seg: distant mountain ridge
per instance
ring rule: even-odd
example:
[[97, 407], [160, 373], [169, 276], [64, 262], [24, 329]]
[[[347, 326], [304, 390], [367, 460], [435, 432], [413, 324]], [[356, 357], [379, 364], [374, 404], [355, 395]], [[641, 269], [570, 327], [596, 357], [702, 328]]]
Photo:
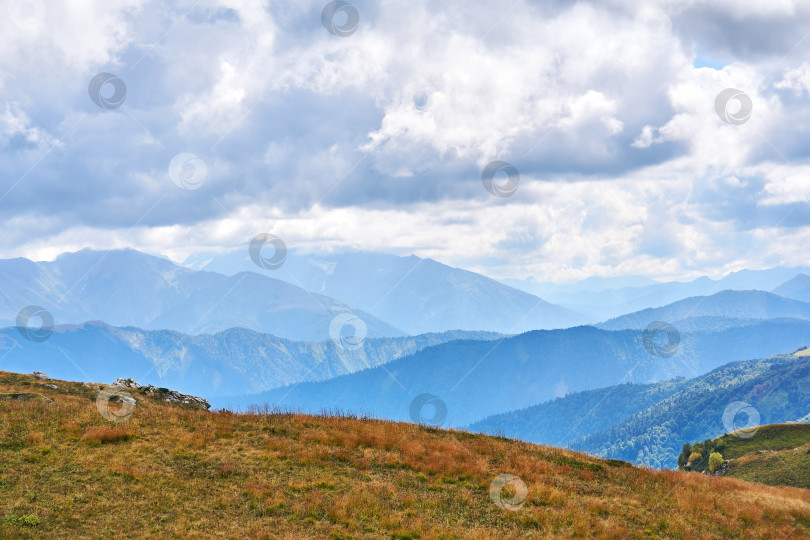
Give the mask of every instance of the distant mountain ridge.
[[704, 297], [692, 297], [658, 308], [650, 308], [618, 317], [596, 325], [600, 328], [612, 330], [629, 329], [643, 329], [652, 322], [661, 321], [677, 326], [677, 321], [698, 317], [728, 317], [740, 319], [768, 319], [784, 317], [806, 319], [810, 320], [810, 303], [801, 302], [763, 291], [734, 291], [728, 290]]
[[576, 283], [568, 284], [535, 283], [530, 280], [503, 280], [507, 284], [540, 296], [551, 302], [584, 314], [595, 320], [604, 320], [648, 308], [660, 307], [687, 298], [697, 296], [709, 296], [724, 290], [755, 290], [772, 291], [777, 294], [804, 301], [810, 301], [810, 298], [798, 298], [773, 290], [778, 286], [800, 274], [810, 274], [810, 267], [778, 267], [764, 270], [742, 270], [731, 273], [719, 279], [714, 279], [704, 276], [688, 281], [657, 282], [642, 276], [627, 276], [611, 278], [592, 277]]
[[566, 446], [572, 442], [621, 422], [640, 411], [657, 403], [679, 391], [689, 379], [680, 378], [657, 383], [643, 384], [626, 383], [619, 385], [572, 393], [541, 404], [488, 417], [467, 426], [471, 431], [508, 437], [539, 444], [547, 444], [555, 446]]
[[176, 265], [169, 260], [132, 250], [100, 251], [85, 250], [75, 253], [63, 254], [51, 262], [33, 262], [26, 259], [0, 260], [0, 281], [4, 293], [0, 298], [0, 326], [16, 325], [17, 314], [27, 305], [39, 305], [51, 313], [57, 324], [77, 324], [90, 320], [101, 320], [113, 326], [134, 326], [149, 329], [170, 329], [189, 334], [214, 332], [234, 327], [243, 327], [294, 340], [313, 341], [329, 339], [331, 321], [340, 313], [352, 313], [364, 321], [368, 337], [403, 336], [402, 331], [379, 319], [352, 306], [274, 278], [248, 272], [229, 277], [211, 272], [196, 271]]
[[734, 362], [692, 380], [676, 393], [656, 404], [633, 415], [625, 420], [570, 445], [574, 449], [585, 450], [600, 456], [627, 460], [651, 466], [671, 468], [677, 466], [677, 458], [684, 443], [714, 438], [728, 432], [732, 425], [726, 426], [723, 419], [728, 407], [740, 402], [756, 411], [752, 426], [796, 421], [810, 414], [810, 356], [781, 355], [767, 359]]
[[796, 300], [806, 302], [810, 302], [810, 276], [805, 274], [799, 274], [792, 279], [782, 284], [771, 292], [775, 294]]
[[452, 332], [407, 337], [366, 339], [358, 349], [347, 349], [330, 340], [319, 342], [297, 342], [242, 328], [233, 328], [213, 334], [190, 335], [168, 330], [147, 330], [131, 327], [114, 327], [101, 322], [90, 322], [79, 325], [57, 326], [49, 339], [41, 343], [28, 341], [14, 328], [0, 329], [0, 355], [4, 369], [21, 372], [44, 371], [52, 376], [112, 383], [118, 377], [131, 378], [143, 384], [148, 383], [206, 397], [256, 393], [285, 385], [306, 381], [318, 381], [380, 365], [431, 346], [459, 339], [487, 340], [502, 337], [497, 334], [482, 332]]
[[720, 331], [682, 334], [678, 352], [669, 358], [652, 355], [644, 346], [642, 332], [637, 330], [608, 331], [586, 326], [562, 330], [535, 331], [491, 342], [455, 341], [428, 348], [385, 365], [317, 383], [307, 383], [281, 388], [249, 397], [216, 398], [211, 402], [217, 406], [237, 408], [266, 403], [314, 412], [334, 408], [395, 420], [411, 419], [410, 405], [418, 395], [434, 395], [446, 405], [445, 426], [465, 426], [491, 415], [531, 406], [573, 392], [594, 389], [626, 382], [645, 383], [670, 379], [677, 376], [697, 376], [726, 363], [750, 356], [765, 357], [803, 345], [810, 337], [810, 321], [795, 319], [763, 320], [746, 326], [733, 326]]
[[645, 385], [626, 384], [580, 392], [530, 407], [489, 417], [468, 426], [471, 431], [505, 436], [541, 444], [562, 445], [601, 456], [659, 468], [673, 468], [683, 443], [717, 437], [728, 431], [723, 419], [726, 408], [735, 402], [743, 402], [756, 408], [757, 424], [800, 421], [810, 413], [810, 357], [784, 354], [764, 359], [730, 362], [702, 376], [689, 379], [683, 378]]
[[[283, 265], [267, 274], [307, 289], [324, 294], [357, 307], [411, 334], [452, 330], [483, 330], [514, 334], [537, 329], [566, 328], [592, 321], [578, 313], [552, 304], [536, 296], [503, 284], [480, 274], [448, 266], [433, 260], [414, 256], [402, 257], [382, 253], [352, 252], [318, 256], [290, 250]], [[201, 254], [184, 261], [185, 265], [232, 274], [254, 267], [245, 249], [223, 254]]]
[[[7, 294], [0, 296], [0, 325], [13, 325], [17, 314], [26, 305], [40, 305], [53, 314], [56, 322], [77, 324], [89, 320], [102, 320], [114, 326], [134, 326], [150, 329], [170, 329], [186, 333], [214, 332], [233, 327], [243, 327], [295, 340], [314, 341], [328, 338], [330, 321], [341, 312], [353, 313], [366, 324], [368, 336], [375, 337], [462, 330], [516, 333], [541, 328], [562, 328], [585, 322], [585, 317], [476, 273], [445, 266], [429, 259], [366, 253], [337, 254], [334, 260], [324, 260], [290, 251], [281, 267], [270, 271], [259, 267], [249, 260], [246, 249], [237, 257], [239, 271], [230, 275], [178, 266], [169, 260], [128, 249], [108, 251], [85, 250], [64, 254], [49, 262], [33, 262], [26, 259], [0, 260], [0, 280]], [[207, 268], [229, 268], [213, 259], [194, 265]]]
[[[703, 277], [688, 283], [653, 283], [647, 278], [639, 279], [643, 286], [600, 290], [598, 277], [584, 281], [581, 290], [567, 284], [548, 288], [545, 300], [476, 273], [444, 265], [430, 259], [361, 252], [316, 255], [290, 250], [280, 268], [268, 271], [253, 264], [246, 248], [222, 255], [201, 253], [184, 262], [199, 271], [174, 264], [170, 260], [131, 250], [105, 251], [86, 250], [60, 255], [55, 261], [35, 263], [26, 259], [0, 260], [0, 279], [4, 285], [0, 299], [0, 324], [12, 324], [21, 307], [31, 304], [41, 305], [53, 313], [58, 323], [78, 323], [88, 320], [101, 320], [117, 326], [131, 325], [151, 329], [167, 328], [187, 333], [214, 332], [232, 327], [244, 327], [296, 340], [315, 340], [328, 338], [329, 323], [339, 312], [352, 312], [365, 322], [370, 336], [392, 336], [453, 330], [490, 331], [513, 334], [536, 329], [565, 328], [599, 320], [548, 302], [574, 297], [599, 303], [604, 295], [622, 315], [600, 324], [600, 328], [639, 327], [639, 322], [628, 323], [629, 311], [637, 318], [642, 310], [666, 308], [668, 299], [686, 300], [685, 295], [697, 291], [711, 292], [711, 299], [727, 291], [716, 292], [717, 286], [740, 287], [757, 283], [777, 289], [795, 302], [810, 297], [807, 276], [785, 268], [757, 271], [738, 271], [718, 281]], [[806, 317], [805, 313], [787, 310], [757, 313], [748, 306], [747, 310], [721, 309], [696, 311], [691, 317], [716, 316], [739, 318], [762, 318], [766, 316]], [[633, 276], [607, 279], [606, 284], [614, 287], [634, 282]], [[674, 322], [668, 314], [658, 319]]]

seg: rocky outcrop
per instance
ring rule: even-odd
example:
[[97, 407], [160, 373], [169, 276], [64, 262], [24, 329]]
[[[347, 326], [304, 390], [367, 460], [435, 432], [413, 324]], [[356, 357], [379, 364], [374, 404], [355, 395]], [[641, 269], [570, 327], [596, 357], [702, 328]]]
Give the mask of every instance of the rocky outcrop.
[[44, 372], [36, 371], [34, 371], [33, 374], [34, 377], [38, 379], [46, 379], [49, 377]]
[[112, 386], [122, 387], [127, 388], [131, 388], [139, 390], [143, 386], [130, 378], [125, 379], [121, 378], [117, 378], [112, 384]]
[[166, 402], [186, 404], [196, 404], [206, 409], [210, 409], [210, 403], [206, 400], [199, 397], [183, 394], [177, 391], [164, 388], [156, 387], [153, 385], [141, 385], [129, 377], [128, 379], [119, 378], [113, 382], [112, 386], [128, 388], [135, 390], [143, 394], [151, 394], [163, 398]]

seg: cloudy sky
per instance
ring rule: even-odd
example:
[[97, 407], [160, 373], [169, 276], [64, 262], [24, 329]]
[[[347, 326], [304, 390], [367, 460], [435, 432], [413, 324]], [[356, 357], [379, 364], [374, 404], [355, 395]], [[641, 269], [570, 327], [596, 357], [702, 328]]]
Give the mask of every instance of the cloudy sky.
[[[354, 1], [199, 0], [170, 3], [138, 0], [9, 0], [0, 29], [0, 256], [49, 259], [66, 250], [132, 247], [182, 260], [195, 253], [243, 248], [254, 235], [268, 231], [284, 239], [289, 247], [319, 252], [359, 249], [425, 256], [496, 277], [564, 281], [590, 276], [645, 275], [658, 278], [717, 276], [736, 269], [806, 264], [810, 233], [810, 1], [770, 0], [544, 2]], [[486, 190], [481, 174], [493, 160], [511, 164], [520, 179], [515, 191], [502, 170]]]

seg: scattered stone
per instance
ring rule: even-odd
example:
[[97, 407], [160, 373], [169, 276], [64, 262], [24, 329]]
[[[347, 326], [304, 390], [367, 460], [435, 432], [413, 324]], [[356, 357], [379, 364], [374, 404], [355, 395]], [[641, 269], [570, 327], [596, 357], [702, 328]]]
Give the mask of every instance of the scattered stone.
[[202, 398], [183, 394], [177, 391], [164, 388], [159, 388], [152, 385], [141, 385], [130, 378], [126, 379], [118, 378], [111, 386], [130, 388], [137, 390], [143, 394], [150, 395], [157, 395], [163, 398], [166, 402], [173, 403], [181, 403], [185, 404], [194, 403], [210, 410], [210, 403], [206, 400]]
[[138, 389], [142, 388], [142, 386], [131, 378], [124, 379], [122, 378], [117, 378], [112, 384], [112, 386], [129, 388]]
[[723, 462], [723, 464], [715, 471], [714, 475], [717, 476], [724, 476], [727, 474], [730, 464], [730, 462], [731, 461], [727, 460]]
[[38, 379], [47, 379], [48, 377], [46, 373], [38, 371], [34, 371], [33, 374], [34, 377]]
[[43, 386], [46, 388], [52, 389], [54, 390], [58, 389], [58, 386], [54, 384], [44, 384]]

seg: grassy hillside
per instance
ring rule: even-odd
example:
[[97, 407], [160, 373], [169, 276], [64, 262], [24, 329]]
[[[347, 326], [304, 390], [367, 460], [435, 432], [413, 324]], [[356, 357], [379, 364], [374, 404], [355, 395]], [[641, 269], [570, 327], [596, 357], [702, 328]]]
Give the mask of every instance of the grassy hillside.
[[705, 472], [709, 470], [709, 457], [711, 452], [717, 452], [721, 454], [725, 462], [721, 470], [722, 475], [770, 485], [785, 485], [810, 489], [810, 424], [777, 424], [759, 427], [750, 437], [740, 437], [733, 433], [724, 435], [711, 441], [708, 445], [704, 442], [690, 445], [689, 451], [701, 454], [701, 458], [681, 468], [685, 470]]
[[[790, 487], [774, 487], [675, 471], [654, 471], [556, 449], [482, 435], [424, 428], [416, 425], [354, 418], [263, 412], [239, 415], [228, 412], [209, 412], [164, 402], [160, 397], [133, 393], [136, 404], [129, 419], [119, 424], [103, 419], [94, 400], [99, 387], [0, 372], [0, 537], [210, 537], [233, 538], [280, 537], [482, 538], [539, 536], [624, 538], [661, 537], [688, 538], [728, 537], [799, 538], [810, 536], [810, 492]], [[516, 474], [528, 487], [524, 502], [513, 511], [501, 508], [489, 497], [493, 480], [501, 474]], [[496, 500], [502, 504], [520, 493], [508, 486]]]

